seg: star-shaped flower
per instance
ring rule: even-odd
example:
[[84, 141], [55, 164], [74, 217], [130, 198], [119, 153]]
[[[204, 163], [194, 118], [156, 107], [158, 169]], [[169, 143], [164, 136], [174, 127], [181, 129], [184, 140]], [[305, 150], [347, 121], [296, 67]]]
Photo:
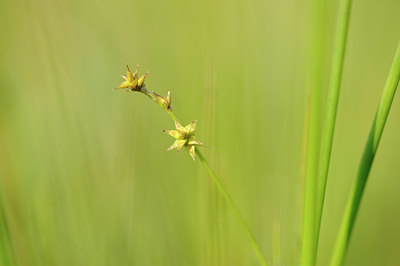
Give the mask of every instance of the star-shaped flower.
[[184, 127], [180, 125], [177, 121], [175, 121], [175, 125], [176, 129], [174, 130], [163, 130], [163, 132], [165, 132], [177, 140], [168, 148], [168, 151], [173, 149], [176, 148], [178, 153], [179, 152], [181, 148], [185, 146], [187, 149], [193, 160], [195, 160], [195, 146], [203, 144], [200, 141], [195, 138], [194, 133], [196, 126], [197, 121], [193, 121], [188, 125]]
[[119, 89], [123, 89], [126, 88], [131, 91], [138, 91], [144, 86], [144, 82], [146, 77], [148, 74], [148, 72], [144, 75], [142, 77], [138, 78], [139, 69], [139, 65], [137, 66], [136, 71], [132, 74], [130, 70], [128, 64], [127, 66], [127, 76], [122, 76], [122, 77], [125, 81], [122, 82], [119, 86], [120, 87], [115, 88], [115, 90]]

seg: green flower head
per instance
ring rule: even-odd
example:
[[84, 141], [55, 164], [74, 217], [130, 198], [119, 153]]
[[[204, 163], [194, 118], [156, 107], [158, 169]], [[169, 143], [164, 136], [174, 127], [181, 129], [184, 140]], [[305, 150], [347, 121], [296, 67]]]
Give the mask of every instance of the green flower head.
[[175, 139], [176, 139], [174, 143], [168, 149], [168, 151], [173, 149], [176, 148], [178, 153], [180, 151], [182, 147], [186, 147], [186, 148], [194, 161], [195, 159], [195, 146], [203, 144], [200, 141], [195, 138], [194, 134], [196, 126], [197, 121], [193, 121], [188, 125], [184, 127], [180, 125], [177, 121], [175, 121], [175, 125], [176, 129], [174, 130], [163, 130], [163, 131], [171, 136]]

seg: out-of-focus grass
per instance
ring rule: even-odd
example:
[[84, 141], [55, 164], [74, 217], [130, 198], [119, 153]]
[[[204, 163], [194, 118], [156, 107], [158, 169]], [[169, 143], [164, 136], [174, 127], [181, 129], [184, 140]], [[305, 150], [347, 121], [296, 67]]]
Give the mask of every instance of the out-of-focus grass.
[[[150, 70], [147, 86], [163, 94], [171, 90], [176, 114], [185, 122], [198, 118], [198, 137], [212, 148], [203, 149], [224, 181], [260, 243], [263, 252], [271, 263], [275, 243], [280, 243], [280, 258], [274, 258], [277, 265], [298, 265], [300, 229], [302, 139], [308, 78], [306, 74], [306, 32], [308, 9], [303, 1], [142, 1], [1, 1], [0, 86], [0, 176], [7, 221], [18, 265], [256, 265], [257, 261], [235, 221], [201, 168], [185, 154], [166, 153], [171, 140], [160, 132], [173, 126], [165, 114], [141, 95], [115, 93], [111, 89], [118, 85], [126, 63], [142, 65], [142, 71]], [[333, 151], [321, 232], [319, 263], [324, 266], [328, 262], [344, 205], [367, 134], [381, 88], [390, 67], [392, 52], [398, 41], [400, 20], [397, 15], [400, 5], [396, 0], [353, 4], [353, 14]], [[395, 265], [400, 263], [396, 243], [400, 235], [398, 196], [399, 150], [396, 145], [398, 141], [400, 107], [395, 100], [360, 212], [350, 248], [348, 265]], [[330, 0], [326, 18], [326, 41], [329, 52], [336, 8], [335, 2]], [[280, 223], [280, 241], [273, 232], [275, 223]], [[328, 73], [330, 63], [325, 59], [322, 73]]]
[[[327, 182], [335, 130], [338, 105], [339, 100], [347, 40], [348, 35], [352, 1], [350, 0], [338, 1], [338, 7], [336, 23], [332, 49], [331, 64], [326, 101], [325, 114], [321, 129], [318, 128], [319, 122], [312, 119], [313, 112], [310, 112], [310, 131], [315, 128], [321, 130], [321, 139], [317, 138], [318, 131], [312, 135], [312, 131], [308, 136], [308, 143], [317, 142], [320, 146], [318, 155], [315, 146], [308, 145], [313, 149], [307, 150], [307, 167], [311, 166], [313, 171], [306, 171], [305, 190], [305, 198], [303, 230], [302, 240], [304, 244], [302, 247], [302, 265], [316, 265], [316, 260], [318, 252], [318, 246], [325, 196]], [[319, 85], [315, 91], [311, 91], [310, 99], [314, 98], [313, 93], [319, 96], [324, 86]], [[313, 71], [312, 74], [321, 76], [322, 72]], [[317, 113], [321, 112], [322, 109], [310, 110]], [[311, 139], [316, 137], [316, 141]], [[313, 156], [308, 156], [310, 152]], [[315, 67], [323, 67], [321, 65]], [[311, 198], [308, 194], [312, 194]], [[318, 56], [318, 53], [313, 52]]]
[[332, 259], [331, 265], [343, 265], [345, 260], [353, 229], [369, 175], [383, 132], [391, 107], [400, 79], [400, 44], [399, 42], [393, 61], [377, 110], [374, 120], [371, 127], [361, 160], [357, 175], [351, 190], [350, 194], [342, 220]]

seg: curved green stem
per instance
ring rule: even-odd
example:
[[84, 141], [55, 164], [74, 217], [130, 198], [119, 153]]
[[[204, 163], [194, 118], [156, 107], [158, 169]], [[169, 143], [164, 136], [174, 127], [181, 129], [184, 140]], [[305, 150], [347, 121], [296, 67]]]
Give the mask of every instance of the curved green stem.
[[265, 266], [267, 265], [266, 261], [264, 257], [258, 244], [257, 243], [255, 238], [249, 227], [245, 221], [239, 210], [233, 201], [230, 195], [213, 170], [210, 166], [207, 161], [201, 153], [201, 152], [196, 149], [196, 153], [201, 162], [215, 184], [218, 190], [224, 199], [227, 204], [231, 209], [243, 230], [246, 234], [259, 260], [262, 265]]
[[384, 128], [391, 106], [400, 78], [400, 43], [399, 43], [386, 84], [384, 88], [374, 121], [371, 128], [367, 142], [364, 149], [357, 176], [352, 188], [350, 194], [342, 220], [331, 263], [332, 266], [338, 266], [343, 265], [347, 252], [352, 232], [361, 202], [363, 194], [372, 164], [382, 135]]
[[[230, 207], [243, 230], [249, 239], [252, 246], [262, 266], [268, 266], [265, 259], [258, 244], [257, 243], [255, 238], [249, 227], [246, 223], [238, 208], [237, 208], [228, 192], [219, 179], [215, 173], [211, 168], [207, 161], [197, 148], [195, 151], [198, 157], [205, 168], [209, 174], [216, 186], [218, 190], [228, 205]], [[143, 87], [140, 91], [141, 92], [146, 95], [168, 113], [172, 120], [176, 121], [180, 123], [178, 119], [175, 115], [172, 109], [168, 105], [168, 107], [162, 103], [154, 92], [151, 92], [147, 89]]]

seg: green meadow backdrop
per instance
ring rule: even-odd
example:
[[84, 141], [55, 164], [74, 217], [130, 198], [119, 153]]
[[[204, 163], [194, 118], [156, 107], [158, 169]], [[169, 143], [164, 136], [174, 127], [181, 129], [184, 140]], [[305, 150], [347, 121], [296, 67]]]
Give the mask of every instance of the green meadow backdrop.
[[[111, 90], [119, 85], [127, 62], [133, 68], [140, 63], [142, 73], [150, 71], [145, 87], [164, 95], [170, 90], [175, 114], [186, 123], [198, 119], [196, 136], [208, 146], [201, 149], [225, 184], [255, 235], [269, 265], [299, 265], [300, 257], [307, 114], [310, 82], [316, 82], [321, 87], [320, 104], [325, 104], [337, 10], [337, 1], [300, 0], [268, 1], [254, 0], [135, 1], [53, 0], [2, 0], [0, 4], [0, 186], [2, 204], [0, 230], [2, 265], [43, 266], [73, 266], [131, 265], [146, 266], [259, 265], [250, 245], [230, 211], [198, 161], [192, 161], [186, 152], [166, 152], [173, 140], [160, 130], [174, 127], [169, 117], [143, 95]], [[399, 0], [365, 1], [355, 0], [353, 4], [325, 208], [322, 223], [318, 265], [328, 265], [343, 210], [400, 36]], [[400, 233], [400, 98], [396, 95], [369, 180], [351, 243], [346, 265], [400, 265], [399, 245]]]

